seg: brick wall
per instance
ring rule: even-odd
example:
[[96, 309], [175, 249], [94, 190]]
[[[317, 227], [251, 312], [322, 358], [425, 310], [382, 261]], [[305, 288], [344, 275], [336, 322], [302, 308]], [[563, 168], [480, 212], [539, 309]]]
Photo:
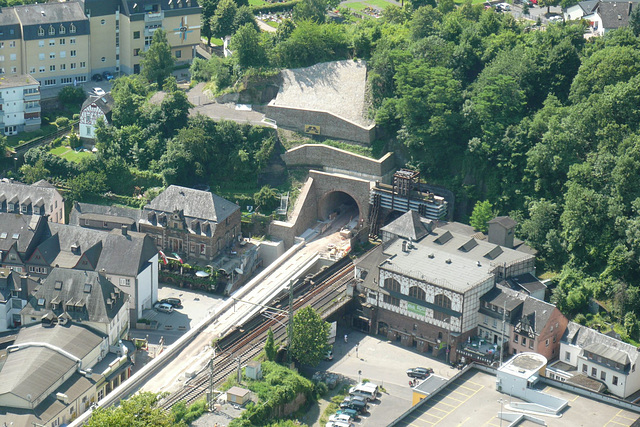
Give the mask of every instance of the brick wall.
[[[546, 357], [550, 361], [558, 357], [559, 356], [560, 342], [562, 335], [563, 335], [568, 324], [568, 319], [556, 308], [554, 308], [549, 320], [542, 330], [536, 340], [536, 352]], [[549, 346], [546, 345], [547, 338], [549, 341]], [[556, 322], [558, 325], [556, 328]]]

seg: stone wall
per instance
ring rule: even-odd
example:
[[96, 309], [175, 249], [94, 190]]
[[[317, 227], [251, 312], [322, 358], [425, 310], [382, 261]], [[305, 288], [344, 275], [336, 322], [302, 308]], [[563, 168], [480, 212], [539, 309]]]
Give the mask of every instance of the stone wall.
[[288, 167], [305, 166], [311, 166], [316, 167], [328, 172], [344, 173], [353, 176], [374, 181], [378, 180], [387, 183], [391, 183], [392, 177], [395, 170], [395, 158], [393, 153], [388, 153], [377, 160], [366, 157], [333, 147], [321, 144], [306, 144], [288, 150], [282, 157]]
[[319, 135], [331, 138], [348, 140], [362, 143], [369, 144], [375, 139], [375, 125], [363, 126], [325, 111], [300, 109], [291, 107], [269, 105], [266, 110], [266, 116], [276, 121], [278, 127], [295, 130], [301, 132], [305, 132], [305, 125], [312, 125], [319, 128]]

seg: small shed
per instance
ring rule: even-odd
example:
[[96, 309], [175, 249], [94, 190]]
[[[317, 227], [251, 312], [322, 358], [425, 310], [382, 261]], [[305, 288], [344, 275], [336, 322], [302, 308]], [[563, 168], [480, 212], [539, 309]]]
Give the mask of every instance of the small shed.
[[235, 386], [227, 391], [227, 402], [234, 403], [239, 405], [243, 405], [249, 400], [250, 394], [250, 390]]
[[250, 361], [246, 366], [245, 371], [245, 375], [249, 378], [255, 380], [263, 379], [262, 378], [261, 362], [257, 361]]

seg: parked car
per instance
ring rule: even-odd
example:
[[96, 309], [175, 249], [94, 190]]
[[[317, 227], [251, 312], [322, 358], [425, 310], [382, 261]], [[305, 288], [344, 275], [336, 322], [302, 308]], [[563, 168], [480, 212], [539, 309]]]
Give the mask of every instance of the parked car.
[[356, 411], [361, 414], [366, 412], [368, 408], [367, 402], [364, 398], [357, 396], [351, 396], [346, 398], [340, 405], [340, 409], [352, 409]]
[[183, 308], [183, 306], [181, 302], [181, 299], [177, 298], [165, 298], [167, 299], [163, 299], [159, 302], [171, 305], [174, 308]]
[[415, 368], [411, 368], [407, 370], [407, 374], [410, 378], [425, 379], [432, 373], [433, 373], [433, 369], [429, 368], [417, 367]]
[[358, 413], [356, 410], [347, 408], [342, 408], [344, 409], [340, 409], [335, 413], [338, 414], [344, 414], [349, 416], [352, 420], [356, 420], [359, 418]]
[[562, 22], [563, 20], [562, 16], [555, 15], [557, 16], [552, 16], [548, 18], [548, 21], [551, 22]]
[[534, 2], [530, 0], [522, 0], [522, 4], [525, 5], [529, 6], [527, 7], [532, 7], [534, 6]]
[[108, 71], [106, 71], [102, 73], [102, 77], [103, 76], [105, 80], [109, 81], [113, 79], [114, 77], [112, 73]]
[[92, 90], [94, 94], [98, 96], [101, 96], [105, 95], [106, 92], [101, 88], [99, 87], [94, 87]]
[[174, 307], [169, 304], [163, 303], [156, 303], [154, 306], [155, 309], [160, 312], [167, 313], [172, 313], [174, 309], [172, 308]]
[[350, 423], [352, 419], [353, 418], [348, 415], [344, 414], [334, 414], [329, 417], [329, 421], [332, 422], [341, 422]]
[[325, 427], [353, 427], [353, 424], [350, 422], [346, 421], [330, 421], [325, 424]]
[[103, 79], [102, 75], [98, 74], [95, 74], [92, 76], [92, 80], [97, 82], [98, 81], [102, 81]]

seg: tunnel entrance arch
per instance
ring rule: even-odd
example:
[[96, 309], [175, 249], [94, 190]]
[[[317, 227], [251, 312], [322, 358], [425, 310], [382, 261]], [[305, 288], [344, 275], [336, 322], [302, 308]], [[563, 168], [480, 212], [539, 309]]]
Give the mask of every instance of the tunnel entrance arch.
[[348, 216], [351, 218], [358, 218], [358, 222], [362, 222], [362, 212], [355, 198], [345, 192], [340, 190], [336, 190], [327, 193], [320, 198], [318, 205], [318, 219], [324, 221], [340, 216]]

